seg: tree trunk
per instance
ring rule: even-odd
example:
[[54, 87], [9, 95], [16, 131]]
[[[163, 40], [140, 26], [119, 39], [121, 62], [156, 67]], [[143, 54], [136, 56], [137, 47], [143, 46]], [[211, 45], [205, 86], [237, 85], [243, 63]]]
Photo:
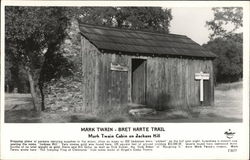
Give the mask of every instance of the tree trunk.
[[38, 75], [37, 71], [32, 72], [30, 68], [28, 67], [26, 67], [28, 78], [30, 85], [30, 90], [32, 97], [33, 104], [34, 106], [34, 110], [39, 112], [43, 110], [44, 110], [44, 108], [42, 100], [42, 95], [41, 90], [39, 86], [39, 73]]
[[41, 110], [44, 111], [45, 110], [44, 97], [43, 86], [43, 82], [39, 80], [39, 88], [41, 95]]

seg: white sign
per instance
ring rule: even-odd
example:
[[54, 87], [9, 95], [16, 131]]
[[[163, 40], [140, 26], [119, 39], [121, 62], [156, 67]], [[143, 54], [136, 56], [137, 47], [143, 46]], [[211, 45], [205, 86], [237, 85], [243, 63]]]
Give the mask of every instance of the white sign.
[[195, 78], [196, 80], [200, 80], [200, 100], [202, 103], [204, 98], [202, 97], [204, 97], [203, 90], [203, 80], [209, 80], [209, 73], [205, 73], [201, 72], [199, 73], [195, 73]]
[[128, 68], [125, 66], [121, 66], [120, 64], [116, 65], [115, 65], [111, 63], [111, 70], [115, 71], [119, 71], [126, 72], [128, 71]]
[[205, 73], [199, 72], [201, 73], [195, 73], [195, 79], [201, 80], [199, 79], [208, 80], [209, 78], [209, 73]]

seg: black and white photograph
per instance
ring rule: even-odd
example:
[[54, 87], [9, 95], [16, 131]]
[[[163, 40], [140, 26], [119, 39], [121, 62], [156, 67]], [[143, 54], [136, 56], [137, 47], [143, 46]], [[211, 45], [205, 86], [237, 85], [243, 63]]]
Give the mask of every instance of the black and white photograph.
[[5, 6], [4, 10], [5, 14], [5, 80], [4, 84], [5, 110], [5, 123], [85, 123], [92, 122], [103, 123], [116, 122], [120, 123], [129, 122], [199, 123], [204, 122], [242, 122], [243, 54], [243, 7], [182, 8], [152, 7], [127, 7], [121, 6], [99, 7], [31, 6]]
[[249, 31], [250, 3], [241, 1], [178, 1], [42, 1], [10, 1], [4, 0], [1, 5], [1, 70], [0, 159], [11, 159], [15, 160], [24, 159], [71, 159], [145, 159], [149, 160], [164, 159], [249, 159]]

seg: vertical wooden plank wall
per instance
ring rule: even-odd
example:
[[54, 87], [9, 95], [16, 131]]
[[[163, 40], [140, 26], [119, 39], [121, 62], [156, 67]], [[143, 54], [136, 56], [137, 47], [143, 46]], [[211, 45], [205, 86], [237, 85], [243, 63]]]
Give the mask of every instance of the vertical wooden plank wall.
[[128, 58], [126, 55], [110, 54], [105, 54], [109, 57], [106, 57], [112, 60], [107, 64], [108, 68], [109, 66], [110, 74], [103, 76], [110, 76], [111, 78], [111, 101], [109, 108], [110, 106], [110, 111], [114, 110], [115, 108], [118, 112], [120, 109], [121, 113], [124, 108], [125, 110], [128, 102], [128, 71], [111, 71], [110, 68], [111, 63], [114, 65], [119, 65], [123, 66], [128, 67]]
[[88, 113], [98, 114], [102, 114], [110, 112], [110, 113], [116, 110], [121, 111], [126, 108], [128, 101], [128, 72], [112, 71], [110, 69], [111, 63], [116, 65], [118, 64], [124, 66], [128, 66], [128, 57], [124, 55], [112, 54], [106, 53], [102, 53], [92, 44], [83, 37], [81, 41], [82, 49], [82, 63], [83, 69], [82, 67], [83, 75], [83, 103], [82, 110]]
[[209, 84], [209, 88], [206, 99], [209, 101], [206, 105], [213, 105], [213, 98], [214, 94], [213, 87], [213, 71], [212, 60], [197, 60], [178, 58], [169, 58], [149, 57], [147, 64], [147, 79], [147, 104], [154, 107], [158, 109], [162, 109], [175, 108], [185, 109], [189, 107], [196, 106], [200, 105], [199, 96], [199, 81], [196, 81], [194, 78], [195, 73], [202, 72], [210, 73], [210, 79], [207, 83]]
[[82, 61], [82, 70], [83, 74], [82, 81], [83, 86], [82, 84], [83, 90], [82, 88], [83, 94], [83, 103], [82, 110], [86, 112], [86, 113], [93, 112], [95, 108], [95, 102], [96, 98], [95, 97], [96, 87], [97, 83], [95, 82], [97, 73], [96, 72], [96, 65], [99, 65], [96, 63], [96, 59], [98, 51], [98, 50], [83, 37], [81, 37], [81, 41], [82, 49], [81, 47]]

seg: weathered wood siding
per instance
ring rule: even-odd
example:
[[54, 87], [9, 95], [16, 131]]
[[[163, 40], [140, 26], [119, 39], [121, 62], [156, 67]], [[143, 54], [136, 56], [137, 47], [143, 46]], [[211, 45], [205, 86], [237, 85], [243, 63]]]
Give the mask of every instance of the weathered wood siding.
[[[213, 105], [214, 99], [214, 94], [213, 69], [212, 60], [204, 60], [177, 58], [150, 57], [142, 56], [133, 56], [118, 54], [102, 53], [93, 45], [82, 36], [82, 52], [83, 74], [83, 110], [94, 113], [97, 112], [110, 112], [115, 109], [120, 110], [126, 109], [127, 104], [132, 102], [132, 58], [137, 58], [146, 59], [146, 105], [159, 109], [176, 108], [181, 108], [185, 109], [188, 107], [196, 106], [200, 105], [199, 96], [199, 81], [194, 79], [195, 73], [201, 72], [210, 73], [210, 81], [204, 81], [204, 105]], [[113, 71], [110, 69], [111, 63], [115, 65], [128, 66], [128, 71], [123, 72], [119, 71]]]
[[200, 105], [199, 97], [200, 93], [200, 86], [199, 81], [195, 80], [194, 77], [195, 73], [197, 73], [201, 71], [210, 74], [210, 80], [204, 82], [205, 86], [204, 91], [204, 105], [213, 105], [214, 90], [213, 89], [214, 84], [213, 79], [213, 69], [212, 60], [197, 60], [177, 58], [159, 58], [148, 58], [147, 65], [147, 104], [155, 107], [159, 109], [164, 109], [176, 107], [186, 109], [184, 108]]
[[128, 71], [123, 72], [119, 71], [114, 71], [110, 69], [111, 64], [116, 65], [118, 64], [124, 66], [128, 66], [128, 57], [124, 55], [110, 54], [106, 53], [102, 53], [95, 48], [89, 41], [82, 37], [82, 52], [83, 58], [82, 56], [83, 70], [83, 92], [84, 98], [83, 105], [83, 109], [87, 112], [95, 113], [96, 112], [100, 113], [107, 112], [111, 112], [115, 110], [115, 109], [120, 110], [126, 109], [128, 98]]
[[98, 50], [85, 39], [86, 38], [81, 37], [81, 42], [82, 62], [82, 68], [83, 76], [82, 80], [83, 94], [83, 105], [82, 110], [86, 112], [93, 112], [95, 108], [96, 104], [95, 89], [96, 85], [95, 81], [96, 79], [95, 75], [96, 75], [95, 69], [96, 71], [96, 59], [98, 52]]

